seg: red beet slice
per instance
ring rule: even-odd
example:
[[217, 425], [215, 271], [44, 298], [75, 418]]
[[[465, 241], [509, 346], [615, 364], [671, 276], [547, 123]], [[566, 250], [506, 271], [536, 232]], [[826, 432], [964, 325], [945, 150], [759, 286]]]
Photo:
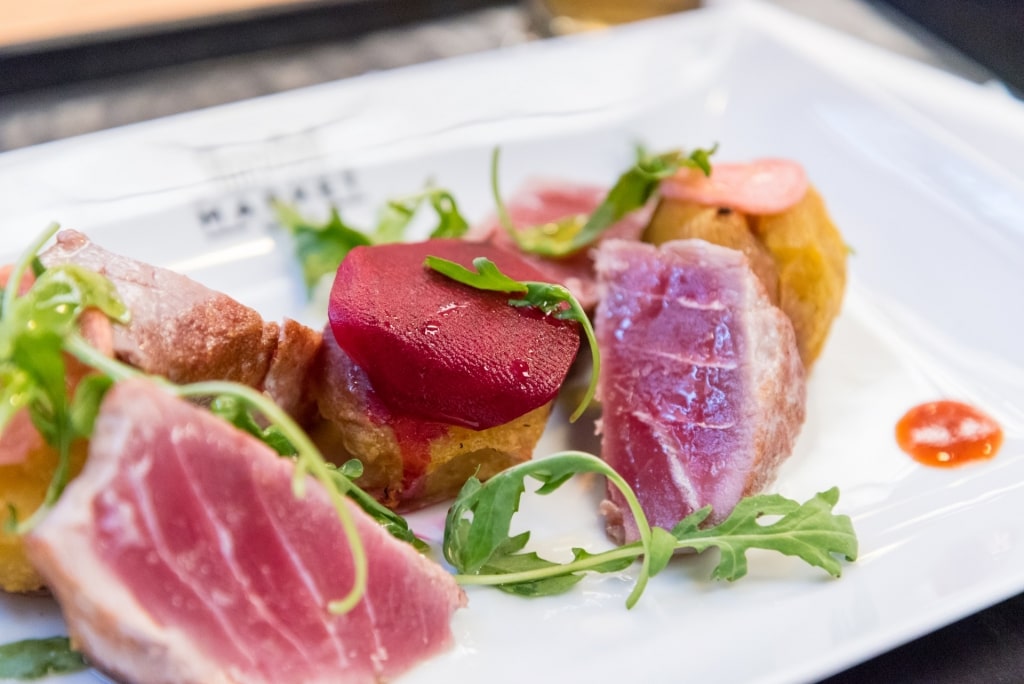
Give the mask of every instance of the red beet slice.
[[454, 281], [423, 266], [426, 256], [434, 255], [471, 267], [474, 257], [489, 257], [503, 272], [518, 280], [545, 280], [541, 274], [517, 255], [492, 245], [456, 240], [432, 240], [424, 242], [360, 247], [351, 251], [339, 268], [333, 287], [328, 311], [331, 328], [338, 343], [366, 373], [380, 399], [394, 412], [481, 430], [503, 424], [553, 400], [579, 347], [578, 324], [549, 317], [533, 308], [510, 307], [510, 294], [480, 291]]

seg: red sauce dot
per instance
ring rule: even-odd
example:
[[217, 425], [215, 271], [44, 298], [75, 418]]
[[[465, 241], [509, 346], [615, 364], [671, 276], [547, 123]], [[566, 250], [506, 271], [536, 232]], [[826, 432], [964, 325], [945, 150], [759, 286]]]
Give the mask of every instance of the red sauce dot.
[[998, 423], [988, 415], [969, 405], [957, 401], [943, 400], [921, 404], [909, 410], [896, 425], [896, 439], [900, 448], [916, 460], [924, 464], [937, 467], [954, 467], [968, 462], [991, 459], [1002, 445], [1003, 433]]

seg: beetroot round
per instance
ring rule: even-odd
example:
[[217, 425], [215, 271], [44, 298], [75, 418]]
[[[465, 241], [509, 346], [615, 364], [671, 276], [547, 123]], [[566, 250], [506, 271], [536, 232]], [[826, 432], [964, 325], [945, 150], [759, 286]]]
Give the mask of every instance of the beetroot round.
[[491, 259], [504, 273], [518, 280], [545, 280], [541, 274], [517, 255], [492, 245], [455, 240], [430, 240], [425, 242], [393, 244], [354, 248], [340, 265], [331, 292], [328, 312], [331, 328], [340, 347], [365, 371], [379, 400], [397, 413], [479, 429], [504, 424], [551, 401], [562, 384], [580, 344], [578, 324], [549, 317], [535, 309], [509, 306], [510, 294], [477, 290], [449, 279], [424, 266], [425, 257], [432, 254], [472, 268], [472, 259], [481, 256]]

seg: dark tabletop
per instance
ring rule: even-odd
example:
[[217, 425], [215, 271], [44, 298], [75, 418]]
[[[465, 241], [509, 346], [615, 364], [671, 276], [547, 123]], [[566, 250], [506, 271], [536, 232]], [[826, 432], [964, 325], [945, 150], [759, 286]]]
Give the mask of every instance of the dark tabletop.
[[[520, 6], [482, 0], [456, 0], [414, 3], [391, 0], [347, 0], [336, 5], [326, 3], [286, 15], [249, 17], [215, 25], [179, 27], [163, 34], [109, 36], [101, 41], [0, 51], [0, 151], [374, 71], [536, 40], [539, 35]], [[1024, 80], [1023, 53], [1014, 58], [1006, 51], [1024, 47], [1024, 21], [1010, 32], [1010, 48], [1000, 43], [1008, 21], [1023, 13], [1024, 3], [977, 0], [959, 3], [923, 3], [906, 0], [867, 2], [860, 0], [775, 0], [779, 5], [890, 49], [978, 82], [1015, 75]], [[1024, 682], [1024, 593], [827, 679], [828, 684], [891, 682], [955, 684]], [[964, 12], [946, 11], [946, 23], [954, 26], [945, 40], [936, 37], [948, 29], [932, 25], [927, 32], [905, 18], [939, 6], [981, 11], [987, 6], [1005, 12], [1006, 20], [991, 19], [996, 32], [973, 40], [998, 53], [996, 62], [975, 51], [954, 24], [964, 21]], [[951, 47], [951, 38], [974, 59]]]

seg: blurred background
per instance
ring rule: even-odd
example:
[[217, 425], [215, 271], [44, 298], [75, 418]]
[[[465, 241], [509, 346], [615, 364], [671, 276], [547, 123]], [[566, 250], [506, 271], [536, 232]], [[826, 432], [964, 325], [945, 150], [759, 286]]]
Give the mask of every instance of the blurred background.
[[[702, 0], [524, 0], [520, 2], [493, 0], [94, 0], [85, 3], [71, 0], [0, 1], [0, 150], [16, 148], [97, 130], [384, 69], [485, 50], [696, 7]], [[775, 4], [901, 54], [932, 64], [975, 82], [997, 82], [1018, 93], [1024, 92], [1024, 4], [1019, 0], [769, 0]], [[704, 0], [704, 4], [721, 5], [732, 0]]]

